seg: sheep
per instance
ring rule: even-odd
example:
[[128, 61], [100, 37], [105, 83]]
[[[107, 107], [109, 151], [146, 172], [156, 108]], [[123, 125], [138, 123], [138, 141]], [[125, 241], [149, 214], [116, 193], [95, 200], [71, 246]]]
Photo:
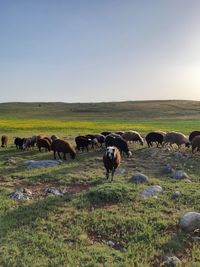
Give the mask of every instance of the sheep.
[[103, 131], [105, 132], [101, 132], [101, 136], [102, 135], [106, 136], [112, 133], [108, 131]]
[[51, 143], [48, 142], [50, 141], [46, 140], [48, 139], [42, 138], [38, 140], [37, 141], [37, 145], [39, 149], [40, 153], [41, 151], [42, 153], [41, 148], [45, 148], [46, 153], [47, 151], [51, 151]]
[[200, 151], [200, 135], [198, 135], [194, 137], [191, 142], [192, 149], [192, 153], [195, 153], [195, 150]]
[[124, 134], [124, 131], [118, 131], [114, 133], [117, 134], [121, 136]]
[[109, 173], [111, 170], [111, 181], [113, 181], [113, 179], [115, 171], [120, 164], [121, 162], [121, 156], [119, 151], [116, 147], [112, 146], [108, 146], [103, 156], [103, 160], [104, 166], [106, 170], [106, 179], [109, 179]]
[[195, 137], [199, 135], [200, 135], [200, 131], [196, 130], [196, 131], [191, 132], [189, 136], [189, 141], [191, 142], [193, 139]]
[[29, 138], [26, 138], [23, 143], [23, 149], [31, 148], [32, 147], [33, 148], [34, 147], [36, 142], [37, 142], [37, 136], [33, 136]]
[[96, 134], [95, 137], [102, 148], [103, 143], [105, 143], [105, 136], [101, 134]]
[[144, 144], [144, 140], [143, 139], [139, 133], [135, 131], [129, 131], [125, 132], [123, 135], [122, 133], [122, 138], [129, 142], [138, 142], [142, 145]]
[[90, 141], [91, 139], [91, 145], [93, 149], [95, 145], [97, 148], [98, 146], [98, 141], [95, 136], [96, 135], [91, 134], [87, 134], [85, 137], [89, 139]]
[[2, 135], [1, 140], [1, 147], [7, 147], [8, 141], [8, 136], [6, 135]]
[[169, 132], [164, 136], [163, 145], [170, 144], [171, 148], [173, 144], [176, 144], [179, 149], [181, 145], [186, 145], [184, 146], [189, 147], [190, 145], [189, 139], [183, 134], [178, 132]]
[[51, 149], [53, 150], [54, 154], [54, 159], [56, 159], [56, 151], [60, 159], [61, 159], [60, 151], [61, 152], [63, 153], [63, 159], [66, 160], [66, 154], [69, 153], [72, 159], [75, 159], [76, 155], [76, 153], [74, 149], [71, 144], [66, 141], [59, 139], [57, 139], [53, 141], [51, 145]]
[[57, 139], [59, 139], [59, 137], [55, 135], [52, 135], [51, 138], [52, 142], [53, 141]]
[[158, 131], [154, 132], [151, 132], [146, 135], [146, 138], [145, 138], [148, 145], [148, 147], [154, 146], [153, 145], [153, 143], [156, 143], [157, 144], [157, 148], [160, 144], [162, 147], [163, 140], [166, 133]]
[[126, 140], [125, 140], [121, 137], [116, 137], [111, 134], [111, 135], [106, 136], [105, 142], [106, 146], [106, 147], [113, 146], [117, 147], [121, 153], [125, 153], [129, 158], [132, 154], [129, 149]]
[[26, 140], [26, 138], [22, 138], [16, 137], [15, 136], [14, 143], [17, 149], [23, 149], [23, 145]]
[[84, 151], [85, 147], [88, 152], [89, 150], [89, 146], [91, 143], [92, 142], [91, 139], [90, 139], [85, 136], [77, 136], [75, 139], [76, 144], [76, 148], [80, 151], [80, 148], [83, 152]]

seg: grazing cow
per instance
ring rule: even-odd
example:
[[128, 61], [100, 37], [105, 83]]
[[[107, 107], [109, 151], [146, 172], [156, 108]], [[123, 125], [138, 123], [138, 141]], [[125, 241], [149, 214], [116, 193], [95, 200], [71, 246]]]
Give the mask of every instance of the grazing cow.
[[152, 147], [154, 142], [155, 144], [156, 142], [157, 148], [159, 145], [162, 146], [164, 138], [164, 137], [166, 133], [157, 131], [158, 132], [151, 132], [146, 135], [146, 141], [148, 145], [148, 147]]
[[39, 149], [40, 153], [41, 151], [42, 153], [41, 148], [45, 148], [46, 153], [47, 151], [51, 151], [51, 143], [49, 143], [49, 141], [47, 139], [43, 138], [37, 140], [37, 145]]
[[1, 147], [7, 147], [8, 141], [8, 136], [6, 135], [2, 135], [1, 140]]
[[190, 133], [189, 138], [190, 143], [193, 139], [195, 137], [199, 135], [200, 135], [200, 131], [194, 131]]
[[115, 171], [120, 164], [121, 160], [121, 157], [120, 152], [117, 148], [113, 146], [108, 146], [110, 147], [107, 147], [104, 155], [103, 156], [103, 160], [104, 166], [106, 170], [106, 176], [107, 180], [109, 177], [109, 173], [111, 170], [111, 181], [113, 181], [113, 179]]
[[139, 142], [142, 146], [144, 143], [144, 141], [142, 137], [138, 132], [134, 131], [129, 131], [125, 132], [123, 135], [122, 133], [122, 138], [129, 142]]
[[60, 139], [57, 139], [53, 141], [51, 145], [51, 149], [53, 150], [54, 154], [54, 159], [56, 159], [56, 151], [60, 159], [61, 159], [60, 151], [61, 152], [63, 153], [63, 159], [66, 160], [66, 154], [69, 153], [72, 159], [74, 159], [76, 155], [76, 153], [74, 149], [71, 144], [65, 141]]

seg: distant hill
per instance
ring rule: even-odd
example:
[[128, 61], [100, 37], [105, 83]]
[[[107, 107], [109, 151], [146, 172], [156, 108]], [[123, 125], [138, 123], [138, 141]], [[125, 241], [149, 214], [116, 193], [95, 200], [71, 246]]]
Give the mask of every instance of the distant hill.
[[166, 100], [164, 101], [135, 101], [119, 102], [85, 103], [64, 103], [60, 102], [46, 103], [22, 103], [18, 102], [8, 103], [0, 103], [0, 118], [18, 118], [45, 119], [76, 120], [74, 119], [85, 120], [89, 119], [92, 120], [110, 119], [117, 120], [121, 119], [126, 121], [133, 120], [144, 120], [153, 119], [157, 120], [162, 119], [200, 119], [200, 101], [172, 100]]

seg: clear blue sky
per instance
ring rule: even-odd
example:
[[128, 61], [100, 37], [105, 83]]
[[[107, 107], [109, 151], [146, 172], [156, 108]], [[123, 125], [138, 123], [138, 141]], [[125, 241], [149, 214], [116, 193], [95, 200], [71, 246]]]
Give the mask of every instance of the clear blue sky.
[[154, 99], [193, 99], [200, 100], [200, 0], [80, 0], [0, 0], [0, 102], [15, 101], [46, 101], [85, 102]]

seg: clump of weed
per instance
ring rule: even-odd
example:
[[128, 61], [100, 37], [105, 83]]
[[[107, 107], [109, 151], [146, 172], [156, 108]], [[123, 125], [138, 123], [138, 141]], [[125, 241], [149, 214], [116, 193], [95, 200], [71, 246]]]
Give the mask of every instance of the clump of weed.
[[113, 204], [121, 202], [128, 201], [134, 198], [134, 194], [132, 189], [129, 185], [118, 183], [110, 183], [108, 184], [104, 184], [99, 186], [95, 188], [90, 190], [86, 195], [87, 199], [89, 200], [90, 204], [95, 205], [109, 204]]

